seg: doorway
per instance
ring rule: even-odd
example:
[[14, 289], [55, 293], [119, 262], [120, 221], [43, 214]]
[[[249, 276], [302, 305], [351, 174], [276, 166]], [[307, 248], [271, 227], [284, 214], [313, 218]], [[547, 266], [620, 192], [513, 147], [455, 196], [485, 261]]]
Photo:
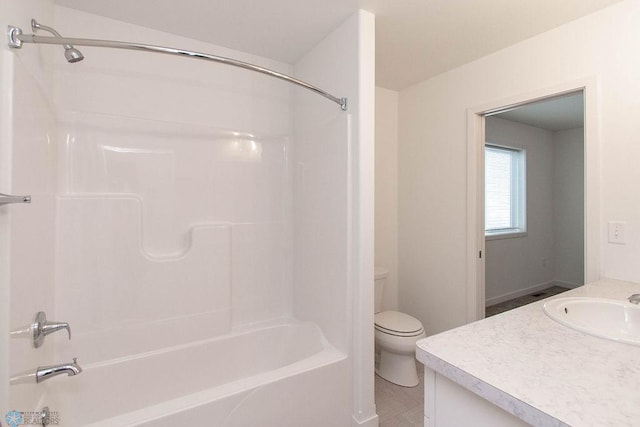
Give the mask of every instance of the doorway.
[[584, 285], [584, 98], [581, 90], [485, 115], [484, 177], [485, 275], [485, 316], [490, 316]]
[[[529, 294], [536, 294], [557, 284], [570, 288], [599, 279], [598, 192], [598, 174], [596, 102], [596, 81], [586, 80], [494, 102], [490, 105], [468, 110], [468, 193], [467, 312], [468, 322], [485, 318], [485, 303], [497, 303]], [[524, 183], [512, 182], [511, 188], [524, 188], [525, 192], [518, 197], [497, 222], [488, 225], [485, 210], [485, 148], [487, 141], [494, 157], [516, 170], [519, 160], [524, 173]], [[578, 130], [579, 122], [559, 130], [543, 129], [550, 125], [532, 121], [537, 109], [538, 116], [559, 119], [561, 115], [557, 110], [564, 103], [582, 104], [582, 130]], [[530, 147], [526, 149], [510, 146], [518, 128], [525, 128], [546, 135], [546, 159]], [[553, 168], [554, 132], [558, 143], [570, 134], [582, 136], [580, 143], [574, 141], [573, 148], [581, 144], [583, 152], [576, 154], [575, 150], [562, 151], [566, 146], [556, 148], [557, 168]], [[564, 180], [567, 166], [562, 163], [571, 160], [571, 168], [579, 167], [582, 172], [573, 170], [571, 185], [565, 181], [562, 188], [555, 188], [555, 200], [552, 184]], [[565, 213], [560, 199], [569, 194], [576, 196], [575, 185], [582, 185], [582, 197], [572, 198], [570, 214]], [[565, 240], [555, 239], [555, 234], [571, 229], [571, 248], [564, 248]], [[505, 268], [497, 274], [487, 259], [491, 257]], [[534, 179], [526, 168], [542, 169], [542, 174]], [[524, 279], [512, 273], [514, 265], [526, 274]], [[530, 186], [537, 181], [546, 182], [547, 189]], [[533, 247], [525, 248], [525, 240], [538, 241]], [[507, 257], [518, 259], [506, 269]], [[547, 226], [536, 211], [543, 211]], [[580, 215], [582, 221], [578, 222], [568, 219]], [[492, 287], [497, 277], [499, 284], [497, 289]], [[537, 160], [537, 167], [530, 165], [531, 160]], [[566, 253], [570, 253], [571, 264], [567, 262]], [[570, 267], [572, 274], [567, 273], [564, 267]], [[572, 131], [567, 128], [576, 125]]]

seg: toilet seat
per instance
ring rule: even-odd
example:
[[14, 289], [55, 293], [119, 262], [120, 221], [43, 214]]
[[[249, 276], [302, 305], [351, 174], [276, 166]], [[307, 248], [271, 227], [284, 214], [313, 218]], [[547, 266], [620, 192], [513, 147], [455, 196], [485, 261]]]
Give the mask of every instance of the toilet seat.
[[390, 335], [401, 337], [411, 337], [418, 336], [424, 333], [423, 326], [419, 320], [407, 314], [395, 311], [385, 311], [380, 313], [375, 314], [374, 320], [375, 322], [375, 329], [380, 332]]

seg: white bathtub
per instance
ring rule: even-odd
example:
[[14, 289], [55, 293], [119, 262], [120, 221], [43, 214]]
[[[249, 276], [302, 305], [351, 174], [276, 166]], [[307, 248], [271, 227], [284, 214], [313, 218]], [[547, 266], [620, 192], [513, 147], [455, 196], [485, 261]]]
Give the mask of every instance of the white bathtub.
[[278, 426], [345, 426], [350, 424], [349, 368], [346, 356], [327, 343], [318, 327], [309, 323], [282, 323], [236, 333], [213, 339], [82, 367], [84, 371], [76, 377], [58, 377], [48, 381], [49, 390], [44, 403], [59, 414], [60, 426]]

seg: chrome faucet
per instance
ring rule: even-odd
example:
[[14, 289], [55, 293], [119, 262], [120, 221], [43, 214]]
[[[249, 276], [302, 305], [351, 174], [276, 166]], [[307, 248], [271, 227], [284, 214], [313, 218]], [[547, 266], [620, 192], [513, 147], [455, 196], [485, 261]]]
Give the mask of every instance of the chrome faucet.
[[638, 305], [640, 302], [640, 294], [632, 294], [628, 299], [629, 302]]
[[63, 329], [67, 329], [69, 341], [71, 338], [71, 330], [69, 324], [65, 322], [51, 322], [47, 321], [46, 316], [44, 312], [38, 312], [32, 325], [31, 328], [33, 332], [33, 343], [35, 348], [39, 348], [43, 343], [46, 336], [52, 333]]
[[74, 358], [72, 363], [56, 365], [40, 367], [37, 368], [36, 373], [36, 382], [39, 383], [58, 375], [65, 374], [65, 373], [69, 376], [73, 376], [81, 373], [82, 369], [77, 363], [77, 358]]

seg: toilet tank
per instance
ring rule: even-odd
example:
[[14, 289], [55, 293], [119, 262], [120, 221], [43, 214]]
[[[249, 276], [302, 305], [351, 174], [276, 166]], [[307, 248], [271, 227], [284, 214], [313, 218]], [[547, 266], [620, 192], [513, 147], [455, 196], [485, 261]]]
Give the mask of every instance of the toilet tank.
[[382, 304], [384, 287], [388, 273], [387, 269], [383, 267], [375, 267], [374, 272], [374, 283], [375, 289], [374, 298], [374, 313], [378, 313], [382, 311]]

